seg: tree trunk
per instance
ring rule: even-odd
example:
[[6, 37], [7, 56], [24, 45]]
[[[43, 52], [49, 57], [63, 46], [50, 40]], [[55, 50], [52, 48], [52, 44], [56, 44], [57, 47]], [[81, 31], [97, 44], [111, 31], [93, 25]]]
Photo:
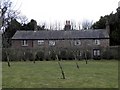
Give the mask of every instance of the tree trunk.
[[35, 64], [35, 58], [33, 63]]
[[76, 65], [79, 70], [79, 66], [77, 62], [76, 61]]
[[87, 55], [85, 51], [85, 59], [87, 65]]
[[12, 66], [10, 64], [9, 56], [6, 50], [6, 54], [8, 66], [8, 67]]
[[56, 59], [58, 60], [58, 64], [60, 68], [61, 72], [61, 73], [63, 77], [62, 79], [65, 79], [65, 75], [62, 67], [58, 59], [58, 56], [56, 54]]
[[74, 60], [75, 58], [77, 68], [79, 69], [79, 66], [77, 62], [76, 56], [74, 54]]
[[58, 60], [59, 67], [60, 67], [63, 78], [64, 79], [65, 79], [65, 75], [61, 65], [59, 61]]

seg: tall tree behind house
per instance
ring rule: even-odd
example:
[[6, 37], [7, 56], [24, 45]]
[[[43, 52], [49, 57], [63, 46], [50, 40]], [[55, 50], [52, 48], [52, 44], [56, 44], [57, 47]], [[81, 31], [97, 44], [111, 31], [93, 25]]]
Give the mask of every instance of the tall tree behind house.
[[106, 28], [106, 17], [108, 20], [108, 22], [110, 26], [110, 45], [115, 46], [116, 45], [120, 45], [120, 7], [118, 7], [117, 10], [117, 12], [113, 14], [113, 12], [108, 15], [102, 16], [101, 17], [99, 20], [100, 21], [95, 22], [92, 26], [92, 28], [97, 29], [101, 29], [102, 27], [102, 29]]

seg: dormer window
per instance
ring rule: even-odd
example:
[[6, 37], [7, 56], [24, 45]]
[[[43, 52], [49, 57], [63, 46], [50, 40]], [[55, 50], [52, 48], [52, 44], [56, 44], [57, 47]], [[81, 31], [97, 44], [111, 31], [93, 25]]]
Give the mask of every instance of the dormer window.
[[81, 41], [80, 40], [76, 40], [74, 44], [77, 45], [81, 45]]
[[26, 40], [22, 40], [21, 44], [23, 45], [21, 46], [28, 46], [28, 41]]
[[38, 45], [43, 45], [44, 44], [44, 40], [38, 40]]
[[95, 40], [95, 44], [97, 45], [100, 45], [100, 40]]
[[55, 46], [55, 41], [49, 41], [49, 45], [51, 46]]

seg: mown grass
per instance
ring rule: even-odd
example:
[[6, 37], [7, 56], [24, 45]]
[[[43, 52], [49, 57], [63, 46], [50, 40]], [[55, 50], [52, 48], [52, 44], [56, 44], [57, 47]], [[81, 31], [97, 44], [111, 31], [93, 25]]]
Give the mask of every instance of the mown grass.
[[11, 62], [11, 67], [8, 67], [6, 62], [3, 62], [2, 71], [3, 76], [2, 79], [3, 80], [2, 85], [3, 88], [118, 88], [118, 61], [113, 61], [115, 60], [109, 61], [96, 61], [92, 60], [87, 62], [89, 63], [87, 64], [86, 65], [85, 61], [78, 61], [79, 67], [81, 68], [77, 69], [75, 62], [76, 61], [61, 61], [61, 64], [65, 73], [66, 79], [61, 79], [62, 77], [60, 69], [57, 61], [38, 61], [34, 64], [33, 62]]

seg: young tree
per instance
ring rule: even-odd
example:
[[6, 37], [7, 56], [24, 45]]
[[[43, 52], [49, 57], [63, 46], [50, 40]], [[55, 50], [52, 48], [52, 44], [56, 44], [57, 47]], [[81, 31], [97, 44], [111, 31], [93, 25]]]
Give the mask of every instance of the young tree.
[[59, 62], [58, 55], [56, 55], [56, 58], [58, 62], [59, 68], [60, 66], [61, 73], [63, 77], [64, 80], [65, 78], [65, 74], [62, 67], [61, 63]]

